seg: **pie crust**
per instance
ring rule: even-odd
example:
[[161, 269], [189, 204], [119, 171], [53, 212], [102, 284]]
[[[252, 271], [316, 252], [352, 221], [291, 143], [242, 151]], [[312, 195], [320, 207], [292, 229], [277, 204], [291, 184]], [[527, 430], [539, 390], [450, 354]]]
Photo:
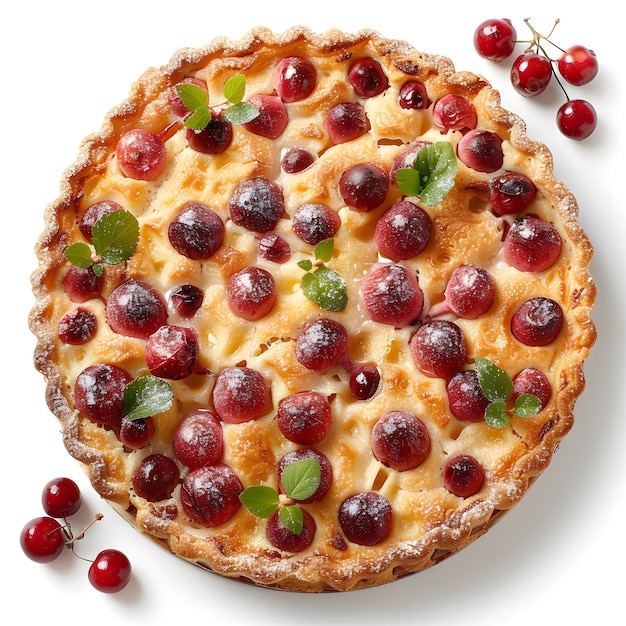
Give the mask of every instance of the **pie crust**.
[[[128, 99], [108, 113], [100, 130], [83, 141], [77, 160], [63, 175], [60, 197], [47, 207], [45, 229], [36, 247], [39, 265], [32, 278], [35, 301], [29, 324], [37, 339], [35, 364], [46, 380], [48, 406], [61, 423], [65, 447], [84, 467], [96, 491], [141, 532], [171, 552], [218, 574], [268, 587], [309, 592], [350, 590], [386, 583], [427, 568], [470, 544], [520, 501], [536, 477], [546, 470], [559, 443], [573, 426], [573, 407], [584, 387], [583, 363], [597, 335], [590, 317], [596, 294], [588, 269], [593, 248], [577, 221], [578, 206], [570, 191], [553, 176], [553, 159], [547, 147], [528, 138], [523, 120], [501, 107], [498, 92], [476, 74], [457, 71], [449, 59], [421, 53], [405, 42], [389, 40], [372, 31], [315, 33], [297, 26], [279, 35], [259, 27], [238, 41], [218, 37], [205, 48], [180, 50], [164, 68], [148, 70], [133, 86]], [[353, 163], [372, 162], [389, 174], [394, 159], [415, 140], [449, 142], [455, 149], [466, 131], [441, 131], [433, 124], [433, 104], [445, 94], [461, 94], [475, 106], [478, 127], [502, 138], [503, 165], [494, 172], [479, 172], [459, 162], [453, 189], [435, 206], [423, 206], [433, 222], [427, 248], [400, 263], [416, 273], [425, 300], [419, 319], [401, 327], [371, 320], [358, 289], [371, 268], [393, 262], [379, 255], [374, 238], [375, 222], [404, 195], [392, 181], [383, 203], [369, 212], [350, 209], [339, 192], [339, 178]], [[181, 507], [180, 484], [189, 469], [175, 457], [172, 435], [183, 414], [195, 407], [213, 410], [211, 391], [220, 370], [243, 364], [262, 373], [270, 385], [271, 406], [260, 418], [236, 424], [223, 423], [224, 449], [220, 462], [232, 468], [244, 487], [277, 484], [277, 461], [291, 450], [310, 446], [326, 455], [332, 466], [332, 485], [321, 501], [301, 505], [316, 521], [313, 545], [296, 554], [274, 548], [265, 535], [266, 522], [241, 506], [229, 520], [210, 528], [191, 520]], [[192, 318], [182, 320], [170, 309], [167, 323], [194, 327], [198, 334], [200, 372], [171, 382], [175, 398], [171, 408], [153, 417], [157, 432], [146, 447], [133, 451], [120, 442], [117, 429], [92, 420], [75, 409], [73, 391], [78, 375], [89, 365], [108, 363], [124, 368], [133, 378], [147, 373], [145, 340], [113, 332], [106, 318], [107, 300], [115, 286], [128, 279], [146, 280], [165, 296], [175, 287], [187, 282], [204, 290], [203, 305]], [[547, 405], [532, 418], [512, 417], [504, 428], [460, 420], [450, 412], [445, 379], [423, 374], [408, 350], [410, 339], [428, 320], [430, 308], [442, 300], [448, 277], [457, 266], [469, 263], [488, 269], [495, 282], [495, 300], [487, 312], [472, 320], [444, 314], [463, 330], [467, 346], [466, 370], [482, 355], [513, 376], [525, 367], [539, 368], [548, 378], [553, 393]], [[186, 130], [167, 99], [173, 87], [186, 77], [207, 81], [211, 106], [222, 104], [225, 80], [238, 73], [246, 76], [246, 100], [254, 94], [274, 94], [274, 72], [279, 59], [293, 55], [311, 60], [317, 71], [316, 89], [304, 100], [286, 103], [290, 123], [275, 140], [234, 124], [232, 144], [219, 156], [193, 151], [186, 142]], [[113, 199], [137, 217], [141, 231], [136, 252], [124, 263], [105, 266], [101, 294], [81, 304], [70, 301], [62, 282], [71, 265], [63, 255], [70, 244], [85, 241], [77, 224], [90, 204]], [[486, 192], [488, 181], [508, 170], [523, 173], [534, 182], [538, 195], [526, 211], [554, 225], [563, 243], [557, 262], [541, 272], [523, 271], [506, 264], [502, 251], [504, 235], [519, 215], [495, 215]], [[313, 258], [313, 248], [293, 232], [291, 217], [303, 203], [323, 203], [341, 217], [329, 263], [346, 281], [348, 302], [344, 311], [326, 312], [302, 294], [300, 260]], [[382, 376], [379, 391], [366, 401], [351, 395], [346, 368], [337, 365], [322, 373], [305, 368], [295, 357], [296, 340], [306, 323], [324, 317], [339, 321], [348, 331], [352, 361], [376, 364]], [[236, 224], [229, 216], [229, 200], [240, 181], [262, 176], [281, 185], [286, 210], [273, 230], [289, 243], [292, 257], [282, 264], [260, 257], [257, 246], [262, 234]], [[406, 411], [418, 416], [428, 430], [432, 446], [426, 459], [416, 468], [398, 472], [374, 457], [370, 434], [379, 417], [391, 411]], [[194, 260], [177, 253], [168, 240], [168, 226], [178, 209], [189, 200], [214, 208], [225, 224], [224, 244], [210, 259]], [[279, 400], [303, 390], [317, 390], [331, 400], [333, 423], [329, 434], [313, 446], [290, 442], [276, 426]], [[373, 546], [349, 541], [338, 521], [339, 506], [349, 497], [362, 491], [382, 494], [392, 506], [390, 535]], [[155, 181], [135, 180], [121, 173], [115, 150], [121, 135], [136, 127], [159, 134], [167, 128], [165, 172]], [[233, 272], [255, 264], [275, 276], [277, 299], [270, 313], [253, 322], [235, 315], [226, 302], [226, 282]], [[511, 319], [523, 301], [539, 295], [558, 302], [565, 318], [559, 336], [546, 346], [528, 346], [515, 339], [510, 330]], [[141, 460], [158, 452], [176, 461], [181, 479], [169, 497], [151, 502], [135, 493], [131, 478]], [[447, 457], [470, 453], [484, 467], [485, 482], [477, 494], [457, 497], [445, 488], [441, 472]], [[331, 106], [346, 101], [361, 103], [369, 126], [359, 138], [333, 145], [323, 123]], [[350, 66], [361, 57], [379, 61], [390, 84], [380, 95], [359, 97], [346, 78]], [[98, 329], [89, 342], [74, 346], [59, 339], [60, 318], [80, 307], [94, 313]], [[422, 82], [429, 96], [427, 109], [403, 109], [398, 105], [399, 89], [409, 80]], [[285, 173], [279, 165], [282, 153], [292, 147], [306, 148], [316, 159], [301, 172]]]

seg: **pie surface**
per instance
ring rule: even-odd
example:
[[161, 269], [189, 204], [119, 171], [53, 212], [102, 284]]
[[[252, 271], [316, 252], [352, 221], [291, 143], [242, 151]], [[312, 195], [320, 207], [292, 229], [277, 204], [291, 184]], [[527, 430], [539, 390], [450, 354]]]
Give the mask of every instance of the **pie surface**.
[[[302, 27], [279, 34], [258, 28], [239, 41], [217, 39], [201, 50], [180, 50], [164, 68], [148, 70], [133, 87], [128, 100], [109, 112], [100, 131], [86, 138], [76, 162], [64, 175], [60, 196], [46, 211], [46, 229], [36, 246], [40, 264], [32, 279], [36, 303], [29, 322], [38, 342], [34, 363], [47, 381], [47, 403], [62, 425], [66, 449], [84, 466], [95, 489], [136, 528], [173, 553], [217, 573], [259, 585], [297, 591], [343, 591], [385, 583], [429, 567], [475, 540], [524, 496], [573, 425], [573, 405], [584, 389], [583, 363], [596, 338], [590, 317], [596, 290], [588, 271], [593, 248], [578, 224], [576, 199], [554, 175], [549, 149], [527, 137], [522, 119], [500, 107], [498, 94], [482, 77], [456, 70], [447, 58], [421, 53], [405, 42], [387, 40], [374, 32], [315, 34]], [[304, 527], [298, 534], [267, 529], [276, 520], [257, 516], [240, 502], [241, 492], [259, 485], [280, 492], [279, 473], [291, 458], [318, 458], [321, 491], [303, 501], [282, 494], [276, 512], [292, 505], [304, 512]], [[139, 240], [124, 260], [95, 258], [95, 205], [107, 214], [120, 210], [136, 218]], [[130, 435], [121, 433], [129, 419], [124, 393], [136, 379], [165, 381], [172, 401], [159, 413], [137, 419]], [[439, 182], [432, 161], [453, 175], [449, 189], [429, 201], [425, 189], [413, 194], [401, 190], [397, 170], [418, 172], [419, 153], [431, 149], [426, 182]], [[206, 91], [215, 131], [208, 139], [185, 124], [193, 111], [180, 103], [176, 86], [190, 81]], [[245, 76], [244, 102], [254, 104], [260, 115], [243, 123], [228, 123], [227, 80]], [[493, 364], [513, 382], [503, 398], [488, 398], [472, 377], [480, 362]], [[138, 129], [151, 136], [152, 164], [138, 175], [147, 144], [120, 149]], [[90, 247], [95, 265], [79, 268], [65, 253], [78, 242]], [[512, 401], [523, 392], [541, 404], [530, 417], [518, 417]], [[466, 103], [464, 122], [436, 104], [450, 94]], [[190, 414], [205, 418], [204, 440], [179, 426]], [[497, 402], [508, 423], [495, 425], [483, 416]], [[297, 61], [280, 74], [281, 59], [306, 59], [306, 72]], [[145, 422], [155, 429], [142, 441]]]

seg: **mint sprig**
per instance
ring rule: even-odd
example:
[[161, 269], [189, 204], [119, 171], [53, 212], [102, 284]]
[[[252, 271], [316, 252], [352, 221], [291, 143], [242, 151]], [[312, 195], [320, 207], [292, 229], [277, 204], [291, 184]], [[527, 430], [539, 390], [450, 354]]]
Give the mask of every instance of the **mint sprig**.
[[145, 375], [137, 378], [126, 385], [123, 396], [123, 416], [129, 420], [134, 420], [141, 419], [158, 414], [167, 410], [171, 407], [174, 395], [173, 389], [170, 384], [159, 378], [149, 375]]
[[[303, 528], [303, 512], [296, 504], [281, 504], [279, 493], [274, 488], [264, 485], [247, 487], [239, 496], [240, 501], [252, 514], [264, 519], [268, 518], [278, 509], [280, 522], [295, 535], [300, 535]], [[296, 461], [286, 466], [281, 473], [281, 481], [285, 495], [289, 498], [295, 500], [305, 500], [311, 497], [318, 489], [321, 481], [321, 470], [318, 460], [313, 458], [305, 458]]]
[[[490, 403], [485, 412], [485, 420], [487, 424], [497, 428], [503, 428], [510, 424], [510, 416], [507, 410], [507, 403], [513, 391], [513, 383], [508, 373], [484, 357], [475, 357], [475, 367], [480, 385], [483, 393]], [[532, 394], [522, 394], [514, 402], [513, 413], [519, 417], [525, 418], [534, 417], [542, 408], [540, 399]]]
[[417, 154], [413, 167], [409, 168], [403, 168], [396, 170], [395, 175], [398, 186], [405, 195], [419, 197], [422, 203], [428, 206], [433, 206], [441, 202], [453, 187], [458, 167], [454, 149], [451, 144], [445, 141], [430, 144], [422, 148]]
[[[186, 127], [196, 130], [203, 130], [213, 118], [209, 107], [209, 100], [207, 91], [200, 86], [188, 83], [175, 86], [177, 93], [185, 106], [192, 114], [183, 121]], [[233, 124], [244, 124], [256, 118], [260, 113], [258, 109], [253, 104], [242, 101], [245, 94], [246, 80], [245, 75], [235, 75], [226, 82], [224, 88], [224, 97], [229, 105], [224, 112], [225, 118]]]
[[103, 274], [103, 263], [110, 264], [119, 264], [129, 259], [135, 251], [139, 238], [139, 226], [137, 218], [131, 213], [122, 209], [103, 216], [93, 225], [92, 236], [93, 251], [85, 242], [78, 242], [70, 246], [65, 250], [64, 255], [71, 263], [84, 269], [92, 267], [95, 274], [99, 276]]
[[332, 259], [334, 248], [334, 239], [329, 238], [320, 242], [315, 246], [314, 253], [316, 265], [309, 259], [304, 259], [298, 262], [298, 266], [306, 272], [301, 279], [301, 285], [304, 295], [322, 309], [334, 312], [342, 311], [346, 308], [348, 299], [346, 283], [339, 273], [324, 264]]

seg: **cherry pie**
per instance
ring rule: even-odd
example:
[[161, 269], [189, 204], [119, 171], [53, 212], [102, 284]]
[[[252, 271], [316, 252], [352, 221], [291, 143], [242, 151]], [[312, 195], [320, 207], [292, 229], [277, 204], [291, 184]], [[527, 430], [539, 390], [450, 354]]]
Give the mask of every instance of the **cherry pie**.
[[552, 155], [544, 145], [528, 138], [521, 118], [501, 108], [497, 91], [475, 74], [456, 71], [451, 62], [372, 32], [316, 34], [298, 26], [279, 35], [259, 27], [238, 42], [220, 37], [203, 49], [181, 49], [164, 68], [148, 70], [134, 85], [127, 101], [108, 112], [101, 130], [85, 139], [76, 162], [64, 175], [60, 197], [48, 207], [33, 284], [36, 301], [29, 323], [38, 341], [34, 363], [47, 381], [47, 403], [61, 423], [66, 450], [84, 466], [95, 489], [136, 528], [173, 553], [218, 574], [268, 587], [310, 592], [350, 590], [385, 583], [429, 567], [474, 541], [522, 498], [573, 424], [572, 409], [584, 386], [583, 363], [596, 337], [590, 315], [596, 291], [588, 270], [593, 248], [578, 223], [576, 199], [553, 175]]

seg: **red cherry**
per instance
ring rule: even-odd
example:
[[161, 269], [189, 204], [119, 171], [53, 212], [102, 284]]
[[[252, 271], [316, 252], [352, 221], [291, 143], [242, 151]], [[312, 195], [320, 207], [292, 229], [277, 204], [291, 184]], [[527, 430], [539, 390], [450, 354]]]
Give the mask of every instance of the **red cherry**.
[[587, 138], [593, 133], [597, 125], [597, 115], [593, 106], [587, 101], [580, 99], [566, 101], [559, 109], [556, 116], [558, 129], [566, 136], [579, 141]]
[[68, 478], [61, 477], [50, 480], [45, 486], [42, 493], [42, 505], [47, 515], [56, 518], [63, 518], [75, 514], [79, 509], [81, 505], [81, 494], [79, 488], [75, 482]]
[[59, 556], [66, 544], [67, 536], [60, 523], [54, 518], [45, 516], [41, 516], [33, 519], [24, 526], [20, 535], [20, 544], [25, 555], [30, 559], [39, 563], [47, 563], [52, 561]]
[[499, 63], [511, 55], [515, 46], [517, 35], [516, 30], [509, 19], [490, 19], [481, 23], [475, 31], [473, 40], [475, 48], [479, 55], [494, 62]]
[[120, 551], [113, 549], [105, 549], [98, 554], [88, 570], [88, 579], [94, 588], [104, 593], [115, 593], [122, 590], [128, 584], [131, 574], [131, 564], [127, 557]]
[[510, 74], [511, 83], [517, 92], [526, 97], [533, 97], [543, 92], [549, 83], [552, 75], [552, 69], [550, 61], [544, 56], [537, 53], [529, 51], [517, 57], [513, 64]]
[[558, 60], [557, 64], [559, 71], [563, 78], [571, 84], [578, 86], [585, 85], [595, 78], [598, 72], [598, 62], [595, 52], [581, 45], [574, 45], [566, 50]]

